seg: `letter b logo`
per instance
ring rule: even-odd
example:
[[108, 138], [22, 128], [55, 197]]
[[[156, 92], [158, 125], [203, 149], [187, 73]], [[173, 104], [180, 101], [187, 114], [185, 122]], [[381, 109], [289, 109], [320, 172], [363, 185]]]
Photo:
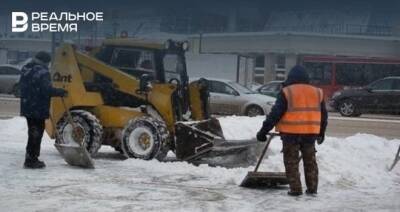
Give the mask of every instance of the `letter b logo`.
[[22, 12], [12, 12], [12, 32], [25, 32], [28, 28], [28, 16], [26, 13]]

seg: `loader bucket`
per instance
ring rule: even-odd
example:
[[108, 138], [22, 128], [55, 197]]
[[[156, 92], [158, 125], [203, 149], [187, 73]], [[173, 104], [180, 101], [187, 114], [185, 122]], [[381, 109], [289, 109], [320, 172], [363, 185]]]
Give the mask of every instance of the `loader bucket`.
[[247, 166], [256, 161], [254, 152], [257, 148], [257, 142], [254, 140], [243, 140], [229, 141], [225, 140], [220, 123], [216, 118], [210, 118], [212, 119], [196, 122], [178, 122], [176, 125], [176, 136], [175, 151], [177, 159], [197, 163], [204, 163], [225, 166], [234, 166], [238, 164], [237, 159], [244, 163], [238, 166]]

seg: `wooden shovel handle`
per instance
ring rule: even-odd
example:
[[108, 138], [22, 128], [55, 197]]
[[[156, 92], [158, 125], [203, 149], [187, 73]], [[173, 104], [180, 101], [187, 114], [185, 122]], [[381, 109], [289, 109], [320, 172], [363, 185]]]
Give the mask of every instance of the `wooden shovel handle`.
[[56, 139], [60, 139], [60, 135], [56, 126], [56, 124], [55, 124], [53, 119], [51, 115], [50, 114], [49, 119], [51, 124], [54, 132], [55, 132], [55, 135]]
[[78, 136], [80, 141], [77, 141], [77, 139], [73, 139], [78, 143], [78, 144], [82, 146], [83, 144], [82, 136], [83, 136], [79, 130], [78, 132], [78, 129], [76, 125], [73, 120], [73, 118], [70, 111], [67, 107], [67, 106], [63, 97], [61, 97], [62, 102], [65, 112], [66, 110], [67, 115], [67, 119], [69, 123], [71, 125], [73, 129], [72, 131], [77, 138]]
[[389, 169], [390, 172], [395, 166], [400, 159], [400, 145], [399, 147], [393, 163]]
[[268, 148], [271, 141], [275, 136], [279, 136], [279, 134], [275, 133], [270, 133], [268, 134], [269, 136], [267, 140], [267, 142], [265, 146], [259, 159], [258, 160], [257, 164], [254, 170], [254, 172], [257, 172], [258, 169], [261, 163], [261, 162], [263, 159]]
[[74, 122], [73, 121], [72, 115], [71, 114], [69, 110], [66, 105], [65, 101], [63, 97], [61, 97], [62, 102], [64, 109], [65, 110], [67, 114], [67, 119], [68, 121], [72, 126], [74, 130], [75, 128], [76, 127]]

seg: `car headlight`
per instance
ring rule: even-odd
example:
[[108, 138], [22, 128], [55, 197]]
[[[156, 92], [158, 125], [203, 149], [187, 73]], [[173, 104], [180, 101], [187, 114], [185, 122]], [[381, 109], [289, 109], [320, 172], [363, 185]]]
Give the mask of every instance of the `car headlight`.
[[274, 104], [274, 102], [267, 102], [266, 104], [270, 106], [273, 106]]
[[343, 93], [339, 91], [336, 92], [334, 92], [332, 96], [332, 100], [333, 99], [337, 97]]

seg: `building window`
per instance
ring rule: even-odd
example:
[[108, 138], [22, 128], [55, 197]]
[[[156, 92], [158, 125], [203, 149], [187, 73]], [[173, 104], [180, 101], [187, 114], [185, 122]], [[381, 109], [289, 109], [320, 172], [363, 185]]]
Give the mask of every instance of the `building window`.
[[285, 69], [286, 62], [286, 58], [285, 55], [278, 55], [277, 57], [276, 64], [276, 68], [279, 69]]
[[259, 56], [257, 56], [255, 62], [255, 67], [258, 68], [264, 68], [265, 66], [265, 56], [263, 55]]
[[265, 72], [264, 68], [255, 68], [254, 70], [254, 74], [257, 75], [262, 75], [263, 76]]
[[264, 84], [264, 77], [262, 76], [255, 76], [254, 78], [254, 82], [261, 84]]

